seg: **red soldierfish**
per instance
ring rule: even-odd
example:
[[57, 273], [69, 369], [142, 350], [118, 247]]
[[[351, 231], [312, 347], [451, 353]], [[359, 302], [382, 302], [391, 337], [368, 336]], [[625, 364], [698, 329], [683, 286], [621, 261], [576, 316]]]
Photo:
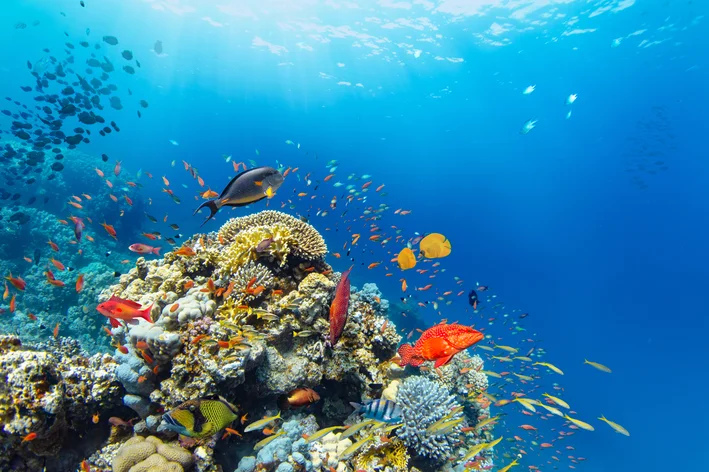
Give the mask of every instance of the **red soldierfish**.
[[160, 247], [154, 247], [144, 244], [136, 243], [129, 246], [129, 250], [137, 253], [144, 254], [154, 254], [160, 257]]
[[348, 309], [350, 294], [350, 283], [349, 276], [351, 268], [341, 274], [341, 278], [336, 288], [335, 297], [330, 308], [330, 328], [328, 344], [333, 347], [337, 342], [342, 334], [347, 320]]
[[434, 369], [442, 366], [449, 362], [454, 355], [464, 350], [483, 339], [484, 335], [471, 327], [455, 324], [447, 324], [443, 323], [434, 326], [425, 331], [414, 345], [404, 344], [399, 348], [398, 352], [401, 358], [400, 366], [411, 365], [417, 367], [427, 361], [435, 361]]
[[150, 315], [153, 305], [151, 305], [143, 310], [139, 303], [130, 300], [122, 299], [114, 295], [109, 300], [98, 305], [97, 310], [103, 315], [113, 320], [133, 321], [138, 318], [142, 318], [152, 323]]

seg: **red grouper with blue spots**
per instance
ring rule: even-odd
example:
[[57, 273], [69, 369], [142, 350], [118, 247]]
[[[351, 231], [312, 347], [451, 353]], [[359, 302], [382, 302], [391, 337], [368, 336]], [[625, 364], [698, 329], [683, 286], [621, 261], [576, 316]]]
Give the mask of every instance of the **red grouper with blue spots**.
[[441, 323], [426, 330], [414, 345], [404, 344], [399, 348], [398, 352], [401, 358], [400, 366], [410, 365], [417, 367], [427, 361], [435, 361], [435, 369], [448, 363], [454, 355], [468, 348], [483, 339], [484, 335], [471, 327], [455, 324], [449, 324]]

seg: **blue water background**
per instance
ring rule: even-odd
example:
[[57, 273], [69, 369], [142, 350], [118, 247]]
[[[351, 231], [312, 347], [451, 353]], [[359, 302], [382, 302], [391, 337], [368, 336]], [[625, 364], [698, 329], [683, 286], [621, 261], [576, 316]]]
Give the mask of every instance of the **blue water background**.
[[[273, 165], [275, 160], [326, 176], [326, 161], [339, 160], [336, 180], [350, 173], [374, 175], [375, 184], [384, 183], [389, 196], [369, 199], [414, 211], [406, 217], [385, 216], [379, 223], [385, 229], [397, 224], [408, 238], [415, 232], [443, 232], [452, 242], [453, 254], [443, 262], [446, 272], [434, 279], [438, 289], [458, 291], [452, 276], [463, 277], [466, 292], [477, 281], [490, 287], [506, 305], [489, 331], [503, 344], [520, 345], [518, 339], [535, 336], [548, 354], [546, 359], [566, 371], [558, 380], [578, 417], [594, 423], [596, 431], [575, 433], [572, 454], [589, 458], [579, 470], [709, 470], [706, 397], [709, 392], [706, 288], [709, 281], [708, 118], [706, 26], [681, 29], [708, 9], [699, 2], [643, 2], [597, 23], [599, 31], [551, 42], [537, 31], [515, 34], [512, 45], [498, 48], [476, 44], [463, 29], [490, 23], [477, 18], [445, 25], [447, 55], [466, 58], [464, 63], [403, 58], [405, 65], [384, 62], [341, 43], [319, 44], [316, 52], [297, 51], [292, 37], [254, 21], [216, 29], [194, 17], [170, 15], [147, 8], [143, 2], [90, 2], [83, 10], [77, 2], [9, 2], [1, 6], [0, 39], [7, 46], [0, 49], [3, 95], [21, 96], [18, 87], [29, 82], [24, 62], [42, 57], [41, 47], [61, 47], [64, 30], [76, 41], [89, 26], [94, 38], [113, 33], [144, 65], [129, 84], [136, 100], [143, 98], [151, 103], [140, 121], [130, 109], [114, 113], [123, 130], [80, 149], [122, 160], [127, 173], [142, 168], [155, 174], [142, 193], [154, 200], [150, 214], [180, 222], [184, 234], [195, 232], [202, 217], [191, 217], [197, 185], [182, 169], [182, 158], [195, 166], [211, 188], [219, 191], [233, 173], [220, 157], [222, 153]], [[652, 121], [654, 106], [663, 107], [677, 149], [662, 149], [669, 171], [645, 178], [648, 188], [639, 190], [626, 170], [626, 153], [638, 150], [627, 138], [648, 142], [667, 133], [640, 127], [637, 122]], [[401, 296], [398, 270], [388, 279], [383, 269], [366, 270], [367, 263], [392, 258], [374, 244], [375, 254], [357, 254], [353, 283], [376, 282], [391, 301]], [[670, 16], [678, 26], [667, 42], [644, 50], [628, 43], [611, 49], [611, 41], [645, 25], [657, 29]], [[350, 238], [342, 226], [334, 233], [339, 208], [326, 218], [310, 217], [334, 249]], [[486, 327], [488, 316], [472, 315], [462, 297], [441, 310], [446, 317]], [[514, 308], [531, 314], [522, 324], [528, 331], [515, 337], [498, 321]], [[351, 81], [364, 83], [365, 88], [341, 87], [318, 77], [318, 73], [341, 74], [336, 62], [344, 62]], [[254, 34], [290, 48], [281, 58], [249, 45]], [[183, 202], [178, 207], [160, 191], [159, 176], [166, 175]], [[603, 414], [630, 429], [627, 439], [594, 419]], [[330, 198], [344, 192], [322, 184], [317, 207], [326, 208]], [[580, 95], [570, 120], [565, 120], [564, 98], [572, 92]], [[279, 194], [313, 190], [290, 177]], [[13, 23], [40, 19], [42, 31], [14, 30]], [[613, 374], [607, 375], [582, 364], [584, 357], [611, 366]], [[163, 40], [168, 58], [155, 58], [149, 50], [156, 39]], [[531, 419], [511, 414], [507, 436], [523, 432], [516, 425]], [[526, 136], [518, 134], [523, 122], [539, 118], [538, 127]], [[346, 11], [328, 17], [332, 24], [346, 23]], [[346, 269], [351, 261], [329, 259], [337, 271]], [[583, 5], [560, 5], [565, 12], [581, 12]], [[531, 457], [521, 463], [546, 468], [543, 461]], [[549, 425], [539, 425], [546, 440], [554, 437]], [[238, 212], [224, 212], [209, 230]], [[439, 319], [430, 308], [423, 311], [431, 324]], [[530, 83], [538, 89], [528, 97], [520, 93]], [[409, 284], [424, 285], [426, 278], [411, 276]], [[301, 150], [283, 143], [287, 138], [303, 144]], [[299, 202], [297, 212], [307, 213], [307, 202]], [[388, 244], [395, 253], [402, 245]]]

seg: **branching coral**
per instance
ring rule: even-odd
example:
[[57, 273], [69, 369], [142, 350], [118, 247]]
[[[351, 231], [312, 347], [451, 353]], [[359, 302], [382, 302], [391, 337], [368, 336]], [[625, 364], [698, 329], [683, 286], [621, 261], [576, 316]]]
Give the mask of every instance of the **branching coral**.
[[277, 225], [287, 230], [295, 239], [291, 243], [291, 253], [295, 256], [308, 260], [321, 259], [327, 252], [327, 247], [323, 238], [315, 228], [290, 215], [278, 211], [266, 210], [255, 214], [229, 220], [219, 231], [219, 238], [227, 243], [235, 241], [239, 233], [247, 229], [257, 227], [272, 227]]
[[251, 287], [256, 289], [263, 286], [263, 291], [271, 288], [274, 282], [274, 277], [270, 270], [262, 264], [251, 261], [237, 270], [232, 279], [234, 283], [232, 296], [236, 300], [246, 302], [256, 299], [258, 294], [248, 293], [247, 289]]
[[[420, 376], [407, 378], [397, 391], [397, 403], [401, 407], [403, 424], [397, 431], [398, 437], [403, 441], [405, 445], [413, 449], [419, 455], [430, 458], [439, 459], [452, 456], [454, 452], [454, 445], [461, 440], [460, 430], [462, 423], [445, 434], [433, 434], [426, 432], [427, 428], [448, 414], [459, 405], [449, 393], [447, 389], [436, 382]], [[449, 416], [451, 420], [462, 417], [462, 412]]]
[[395, 439], [388, 442], [371, 443], [366, 445], [362, 452], [354, 459], [354, 463], [358, 469], [369, 470], [388, 466], [396, 472], [404, 472], [408, 470], [409, 455], [406, 447], [401, 440]]

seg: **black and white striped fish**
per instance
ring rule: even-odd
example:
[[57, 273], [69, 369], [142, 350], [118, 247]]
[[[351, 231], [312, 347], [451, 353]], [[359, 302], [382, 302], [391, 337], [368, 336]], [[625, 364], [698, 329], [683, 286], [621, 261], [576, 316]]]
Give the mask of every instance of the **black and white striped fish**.
[[389, 423], [395, 423], [400, 421], [402, 415], [400, 407], [394, 401], [379, 399], [371, 400], [362, 405], [354, 402], [349, 402], [353, 407], [366, 418]]

